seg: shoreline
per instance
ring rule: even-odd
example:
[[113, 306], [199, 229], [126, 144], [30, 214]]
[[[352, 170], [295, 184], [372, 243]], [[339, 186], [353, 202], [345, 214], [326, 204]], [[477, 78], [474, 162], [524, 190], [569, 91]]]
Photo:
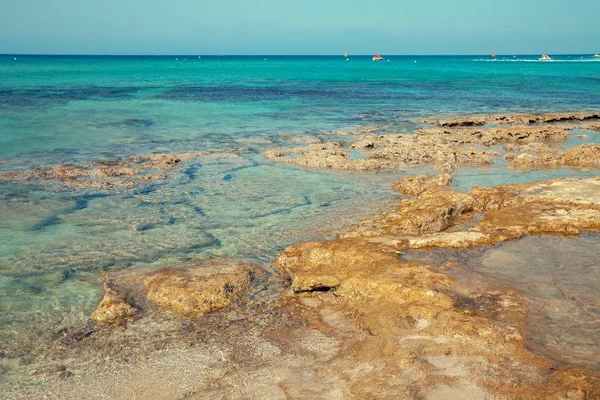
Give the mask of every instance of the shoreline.
[[[160, 361], [154, 373], [135, 384], [131, 395], [164, 398], [177, 393], [191, 399], [210, 395], [249, 398], [261, 396], [301, 398], [338, 395], [351, 397], [438, 398], [468, 393], [472, 398], [517, 398], [526, 394], [532, 398], [592, 398], [600, 393], [600, 371], [557, 365], [525, 348], [526, 299], [513, 288], [488, 283], [461, 281], [432, 266], [401, 261], [397, 255], [409, 249], [481, 247], [538, 234], [571, 235], [600, 230], [600, 179], [561, 179], [470, 190], [467, 194], [447, 188], [451, 181], [450, 175], [434, 177], [419, 175], [400, 180], [394, 188], [405, 195], [392, 209], [359, 225], [356, 229], [330, 241], [302, 243], [288, 247], [274, 263], [289, 278], [292, 292], [284, 290], [285, 279], [275, 271], [242, 283], [259, 302], [253, 304], [245, 293], [226, 289], [229, 302], [222, 311], [185, 320], [155, 305], [147, 285], [156, 281], [142, 273], [130, 285], [140, 285], [132, 300], [127, 296], [127, 274], [116, 273], [106, 279], [117, 283], [106, 291], [117, 306], [115, 325], [83, 332], [68, 339], [81, 348], [99, 346], [103, 339], [118, 340], [129, 336], [128, 330], [148, 329], [152, 337], [152, 324], [166, 324], [162, 333], [175, 338], [187, 330], [198, 340], [204, 339], [197, 331], [204, 322], [227, 333], [228, 339], [202, 331], [213, 343], [190, 344], [191, 354], [205, 348], [194, 362], [211, 366], [207, 368], [196, 366], [197, 381], [183, 391], [166, 384], [164, 392], [152, 392], [141, 387], [160, 377]], [[48, 376], [59, 375], [55, 389], [74, 396], [86, 386], [68, 387], [77, 374], [66, 367], [57, 371], [36, 371], [42, 386]], [[163, 298], [182, 296], [180, 281], [195, 282], [194, 278], [169, 279], [178, 266], [168, 269]], [[83, 374], [91, 391], [104, 381]], [[145, 314], [137, 321], [126, 305], [139, 307]], [[272, 299], [268, 281], [282, 289], [283, 294]], [[165, 377], [194, 367], [188, 364], [165, 372]], [[245, 340], [244, 350], [251, 355], [239, 355], [237, 345]], [[165, 350], [182, 356], [187, 353], [179, 347]], [[143, 373], [148, 371], [141, 358], [135, 362]], [[167, 355], [163, 361], [174, 362], [177, 356]], [[170, 284], [177, 294], [167, 293]], [[212, 288], [224, 285], [220, 280]]]

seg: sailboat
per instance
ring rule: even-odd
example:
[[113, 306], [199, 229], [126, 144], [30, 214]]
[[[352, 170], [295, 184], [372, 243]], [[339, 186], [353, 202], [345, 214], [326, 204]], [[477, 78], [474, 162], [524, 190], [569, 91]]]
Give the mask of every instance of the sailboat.
[[549, 56], [547, 55], [549, 54], [543, 54], [540, 59], [540, 60], [547, 61], [551, 60], [553, 59]]
[[382, 61], [385, 59], [377, 53], [376, 52], [372, 59], [374, 61]]

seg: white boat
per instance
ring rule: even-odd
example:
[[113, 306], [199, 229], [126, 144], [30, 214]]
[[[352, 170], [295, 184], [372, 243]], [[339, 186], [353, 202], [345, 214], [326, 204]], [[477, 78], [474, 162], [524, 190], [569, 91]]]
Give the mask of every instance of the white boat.
[[540, 59], [540, 60], [549, 61], [547, 60], [552, 60], [552, 58], [546, 54], [543, 54]]

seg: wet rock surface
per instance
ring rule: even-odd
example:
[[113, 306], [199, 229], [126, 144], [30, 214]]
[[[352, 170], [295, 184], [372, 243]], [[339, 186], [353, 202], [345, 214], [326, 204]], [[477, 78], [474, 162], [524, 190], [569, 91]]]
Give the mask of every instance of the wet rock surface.
[[131, 304], [133, 301], [127, 299], [126, 292], [125, 292], [114, 287], [114, 283], [109, 279], [104, 283], [104, 296], [91, 315], [90, 319], [95, 322], [102, 325], [123, 323], [138, 314], [140, 310], [136, 306]]
[[432, 175], [426, 174], [414, 175], [405, 177], [400, 179], [393, 184], [393, 189], [405, 195], [414, 196], [418, 195], [428, 190], [435, 190], [444, 187], [450, 186], [452, 182], [452, 176], [448, 174], [442, 174], [434, 178]]
[[597, 316], [599, 278], [597, 272], [598, 241], [600, 233], [587, 233], [574, 237], [533, 235], [487, 247], [462, 250], [435, 249], [426, 251], [420, 250], [409, 250], [400, 255], [402, 261], [426, 263], [447, 270], [451, 277], [459, 280], [474, 279], [510, 286], [519, 291], [529, 303], [525, 328], [527, 346], [555, 362], [597, 369], [600, 365], [600, 349], [598, 342], [597, 332], [600, 327]]
[[596, 168], [600, 167], [600, 144], [584, 144], [560, 152], [556, 151], [550, 152], [541, 149], [537, 151], [538, 155], [533, 155], [526, 153], [521, 154], [515, 157], [511, 160], [509, 165], [514, 168], [521, 169], [536, 169], [564, 167], [587, 167]]
[[254, 275], [259, 272], [256, 268], [248, 264], [218, 264], [214, 265], [204, 265], [179, 269], [167, 269], [146, 275], [143, 279], [146, 297], [160, 307], [190, 317], [202, 315], [229, 306], [234, 299], [242, 295], [248, 288]]
[[336, 142], [330, 142], [321, 144], [313, 144], [306, 147], [282, 149], [272, 149], [268, 150], [263, 154], [266, 158], [273, 161], [297, 164], [298, 165], [313, 168], [351, 170], [368, 170], [391, 169], [397, 168], [403, 165], [398, 160], [374, 159], [363, 160], [365, 159], [352, 160], [349, 152]]
[[386, 235], [395, 235], [397, 240], [405, 240], [404, 246], [427, 247], [465, 247], [485, 245], [518, 238], [524, 235], [541, 233], [554, 234], [576, 234], [587, 231], [596, 231], [600, 229], [600, 178], [590, 179], [562, 179], [524, 184], [504, 185], [492, 188], [474, 187], [466, 193], [441, 189], [424, 191], [414, 199], [405, 199], [399, 202], [395, 209], [371, 220], [364, 221], [343, 237], [368, 237]]
[[[443, 269], [399, 259], [398, 254], [408, 248], [479, 246], [539, 232], [560, 234], [600, 230], [600, 183], [599, 179], [577, 180], [573, 179], [474, 189], [465, 195], [440, 188], [424, 192], [415, 199], [402, 200], [394, 216], [386, 215], [373, 227], [334, 241], [305, 243], [288, 247], [275, 263], [290, 276], [292, 290], [296, 295], [335, 296], [338, 305], [369, 335], [349, 346], [341, 359], [360, 365], [370, 360], [372, 369], [361, 377], [362, 385], [350, 386], [357, 397], [391, 397], [458, 398], [468, 392], [477, 398], [595, 398], [600, 392], [600, 374], [595, 370], [557, 365], [529, 350], [525, 338], [525, 325], [528, 303], [519, 292], [507, 287], [469, 278], [455, 279]], [[451, 231], [465, 215], [475, 212], [484, 216], [467, 231]], [[425, 184], [427, 179], [418, 176], [415, 180]], [[376, 359], [381, 367], [371, 364]], [[335, 366], [343, 368], [340, 360]]]
[[112, 273], [107, 276], [105, 283], [105, 295], [92, 314], [91, 319], [101, 324], [121, 324], [141, 311], [138, 305], [143, 305], [143, 309], [148, 307], [149, 301], [160, 308], [188, 317], [196, 317], [229, 306], [231, 302], [243, 295], [249, 287], [256, 274], [261, 273], [254, 265], [228, 260], [216, 260], [210, 263], [195, 264], [178, 267], [163, 268], [158, 270], [139, 270], [133, 269], [118, 273]]

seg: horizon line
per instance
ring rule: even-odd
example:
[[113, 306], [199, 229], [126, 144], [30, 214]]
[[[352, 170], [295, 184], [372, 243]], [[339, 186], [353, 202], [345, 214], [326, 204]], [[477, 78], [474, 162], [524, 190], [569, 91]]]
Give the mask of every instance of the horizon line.
[[[344, 53], [336, 54], [210, 54], [188, 53], [158, 54], [145, 53], [135, 54], [120, 54], [98, 53], [0, 53], [0, 56], [93, 56], [102, 56], [125, 57], [141, 56], [164, 57], [183, 57], [187, 56], [208, 57], [298, 57], [344, 57]], [[492, 53], [442, 54], [432, 54], [387, 54], [387, 56], [392, 57], [433, 56], [490, 56]], [[547, 52], [543, 53], [509, 53], [503, 54], [497, 53], [494, 57], [503, 56], [522, 56], [544, 54], [551, 54], [561, 56], [569, 56], [592, 55], [599, 54], [594, 52], [586, 53], [558, 53]], [[349, 54], [349, 56], [366, 56], [370, 57], [374, 54]]]

